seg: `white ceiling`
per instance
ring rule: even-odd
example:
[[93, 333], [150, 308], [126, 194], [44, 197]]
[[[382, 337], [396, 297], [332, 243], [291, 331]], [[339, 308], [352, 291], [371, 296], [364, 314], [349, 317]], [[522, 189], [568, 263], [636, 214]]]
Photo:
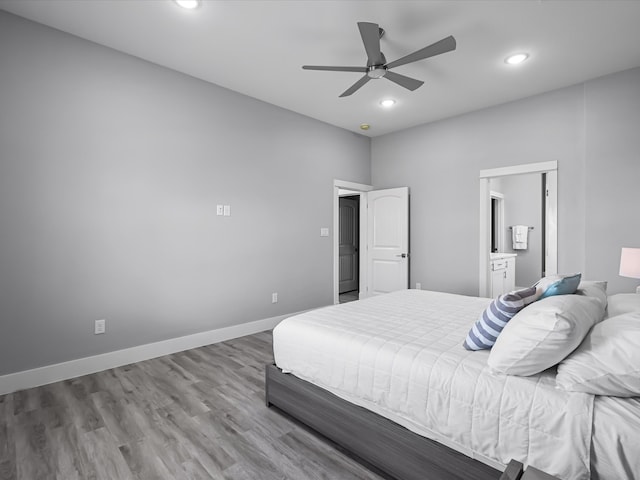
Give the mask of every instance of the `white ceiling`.
[[[640, 66], [640, 1], [521, 0], [471, 1], [262, 0], [205, 0], [197, 10], [184, 10], [170, 0], [0, 0], [0, 8], [27, 18], [282, 107], [358, 133], [375, 136], [573, 84], [613, 72]], [[371, 81], [349, 98], [337, 98], [362, 74], [301, 70], [302, 64], [365, 66], [366, 56], [356, 23], [360, 20], [377, 23], [386, 30], [380, 45], [389, 62], [453, 34], [457, 41], [456, 51], [397, 68], [396, 72], [422, 80], [426, 83], [413, 93], [385, 79]], [[505, 65], [504, 58], [513, 52], [528, 52], [531, 59], [517, 67]], [[391, 110], [379, 107], [379, 100], [388, 97], [398, 102]], [[372, 125], [367, 133], [358, 128], [362, 122]]]

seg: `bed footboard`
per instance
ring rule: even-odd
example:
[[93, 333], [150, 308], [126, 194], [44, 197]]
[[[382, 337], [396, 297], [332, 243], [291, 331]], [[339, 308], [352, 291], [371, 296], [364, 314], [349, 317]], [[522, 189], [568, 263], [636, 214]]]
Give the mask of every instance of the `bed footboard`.
[[292, 375], [283, 373], [274, 365], [266, 365], [266, 406], [275, 406], [365, 461], [386, 473], [400, 480], [496, 480], [500, 478], [501, 472], [438, 443], [416, 434], [397, 424], [370, 411], [341, 399], [327, 391]]

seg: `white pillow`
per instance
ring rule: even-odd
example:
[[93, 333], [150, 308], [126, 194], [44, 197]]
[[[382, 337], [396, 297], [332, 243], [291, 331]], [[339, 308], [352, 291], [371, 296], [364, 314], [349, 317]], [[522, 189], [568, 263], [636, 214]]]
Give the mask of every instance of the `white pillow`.
[[617, 294], [608, 297], [609, 304], [608, 305], [608, 316], [611, 318], [625, 313], [634, 312], [640, 312], [640, 294], [630, 293], [625, 294]]
[[589, 296], [597, 298], [602, 302], [605, 308], [607, 308], [607, 281], [594, 281], [582, 280], [579, 285], [575, 293], [581, 295]]
[[578, 346], [594, 324], [602, 320], [604, 316], [604, 306], [597, 298], [579, 295], [556, 295], [539, 300], [526, 307], [514, 316], [502, 331], [491, 351], [487, 363], [493, 371], [508, 374], [526, 376], [536, 374], [558, 363]]
[[594, 326], [591, 332], [577, 349], [559, 364], [556, 380], [558, 386], [565, 390], [583, 392], [599, 395], [626, 397], [640, 396], [640, 312], [633, 312], [607, 319]]

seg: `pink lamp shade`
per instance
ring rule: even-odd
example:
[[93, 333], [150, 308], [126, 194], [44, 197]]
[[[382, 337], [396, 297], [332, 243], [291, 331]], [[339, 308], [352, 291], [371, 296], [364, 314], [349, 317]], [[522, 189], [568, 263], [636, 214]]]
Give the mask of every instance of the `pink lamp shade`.
[[622, 248], [621, 255], [619, 275], [621, 276], [640, 279], [640, 248]]

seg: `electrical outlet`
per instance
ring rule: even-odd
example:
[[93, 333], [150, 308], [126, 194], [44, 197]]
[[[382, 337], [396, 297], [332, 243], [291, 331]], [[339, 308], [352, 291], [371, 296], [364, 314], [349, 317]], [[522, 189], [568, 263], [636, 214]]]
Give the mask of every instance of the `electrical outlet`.
[[417, 282], [415, 288], [416, 289], [420, 290], [421, 288], [421, 283]]
[[101, 319], [99, 320], [95, 320], [94, 334], [104, 334], [106, 330], [106, 321], [105, 319]]
[[272, 303], [274, 303], [274, 304], [278, 302], [278, 294], [279, 293], [276, 292], [272, 293]]
[[224, 205], [223, 208], [223, 215], [226, 216], [230, 216], [231, 214], [230, 205]]

